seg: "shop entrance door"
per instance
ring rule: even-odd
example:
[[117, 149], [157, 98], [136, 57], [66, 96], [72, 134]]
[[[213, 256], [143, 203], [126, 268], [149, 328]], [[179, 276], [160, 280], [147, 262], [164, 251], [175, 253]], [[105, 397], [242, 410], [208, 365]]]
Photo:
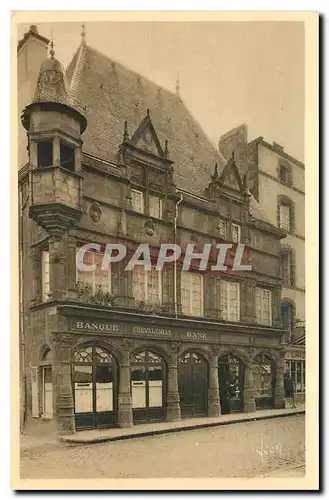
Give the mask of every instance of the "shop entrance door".
[[76, 429], [89, 428], [104, 428], [116, 425], [117, 401], [116, 387], [117, 385], [117, 367], [115, 359], [107, 352], [100, 347], [90, 346], [79, 350], [74, 353], [74, 360], [72, 377], [75, 411], [75, 421]]
[[265, 409], [274, 407], [275, 379], [275, 364], [273, 360], [265, 355], [261, 354], [256, 357], [253, 361], [253, 377], [255, 397], [256, 409]]
[[194, 352], [188, 352], [179, 358], [179, 387], [181, 414], [182, 418], [207, 416], [208, 376], [208, 370], [207, 361], [200, 355]]
[[134, 423], [143, 423], [155, 421], [161, 421], [165, 419], [165, 364], [161, 357], [150, 351], [144, 351], [133, 355], [131, 362], [131, 387], [132, 397], [133, 417]]
[[218, 366], [218, 370], [220, 393], [221, 414], [225, 414], [243, 412], [244, 404], [244, 372], [245, 372], [243, 363], [237, 358], [231, 355], [227, 355], [219, 359]]

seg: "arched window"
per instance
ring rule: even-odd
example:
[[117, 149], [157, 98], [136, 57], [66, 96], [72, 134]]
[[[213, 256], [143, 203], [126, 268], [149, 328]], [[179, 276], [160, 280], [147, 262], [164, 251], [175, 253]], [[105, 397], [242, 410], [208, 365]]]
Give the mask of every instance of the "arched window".
[[289, 198], [285, 196], [279, 196], [277, 203], [277, 209], [278, 227], [290, 233], [294, 232], [295, 224], [295, 205], [293, 201]]
[[280, 271], [281, 277], [283, 281], [282, 283], [283, 287], [287, 287], [290, 288], [294, 286], [295, 282], [295, 271], [294, 254], [291, 248], [282, 248], [281, 250]]

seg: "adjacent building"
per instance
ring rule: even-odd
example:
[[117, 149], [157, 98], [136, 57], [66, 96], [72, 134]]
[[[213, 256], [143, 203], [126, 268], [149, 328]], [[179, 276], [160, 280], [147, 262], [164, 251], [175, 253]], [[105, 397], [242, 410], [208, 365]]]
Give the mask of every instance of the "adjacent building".
[[[149, 421], [175, 420], [197, 416], [217, 416], [221, 413], [254, 411], [260, 408], [284, 408], [285, 331], [281, 325], [280, 305], [281, 291], [280, 264], [281, 242], [286, 233], [266, 218], [259, 204], [248, 188], [247, 178], [240, 175], [238, 162], [232, 155], [228, 159], [211, 143], [178, 94], [170, 92], [88, 46], [83, 32], [82, 41], [66, 71], [55, 57], [53, 47], [46, 57], [47, 43], [33, 27], [18, 47], [18, 65], [23, 64], [21, 54], [35, 61], [42, 54], [35, 88], [24, 104], [21, 122], [26, 134], [27, 159], [19, 169], [20, 230], [22, 407], [24, 418], [45, 421], [51, 428], [55, 423], [59, 433], [71, 433], [78, 429], [116, 426], [127, 427]], [[207, 242], [215, 249], [218, 243], [232, 244], [225, 271], [212, 271], [210, 265], [216, 263], [216, 254], [211, 252], [207, 268], [200, 271], [200, 261], [195, 257], [188, 271], [182, 269], [182, 261], [188, 244], [194, 245], [195, 252], [201, 252]], [[177, 243], [182, 250], [182, 258], [158, 271], [155, 266], [160, 243]], [[127, 264], [139, 243], [147, 243], [151, 249], [151, 270], [139, 266], [126, 270]], [[101, 268], [105, 245], [110, 243], [123, 245], [127, 250], [125, 259], [111, 264], [107, 271]], [[244, 262], [251, 262], [252, 270], [232, 271], [232, 261], [237, 243], [245, 243]], [[94, 250], [85, 254], [84, 264], [94, 267], [92, 272], [76, 269], [76, 255], [81, 246], [94, 243]], [[35, 39], [43, 44], [44, 54], [35, 50]]]
[[[304, 400], [305, 394], [305, 175], [305, 168], [304, 164], [287, 153], [282, 145], [275, 142], [271, 144], [260, 137], [248, 142], [247, 125], [242, 125], [222, 136], [219, 142], [219, 149], [227, 158], [234, 152], [241, 176], [246, 173], [248, 186], [251, 192], [260, 205], [268, 221], [286, 232], [286, 237], [281, 240], [281, 271], [282, 287], [280, 308], [283, 327], [286, 331], [287, 345], [287, 366], [295, 383], [298, 400]], [[254, 243], [261, 251], [261, 242], [256, 239]]]

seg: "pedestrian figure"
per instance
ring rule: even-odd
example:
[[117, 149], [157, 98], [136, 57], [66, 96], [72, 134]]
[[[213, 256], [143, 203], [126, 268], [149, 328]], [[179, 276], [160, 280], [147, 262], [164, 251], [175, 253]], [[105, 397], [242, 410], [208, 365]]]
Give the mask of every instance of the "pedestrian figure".
[[294, 383], [288, 372], [286, 372], [284, 378], [284, 382], [285, 398], [286, 398], [291, 400], [291, 404], [293, 408], [296, 408], [295, 401], [295, 392]]

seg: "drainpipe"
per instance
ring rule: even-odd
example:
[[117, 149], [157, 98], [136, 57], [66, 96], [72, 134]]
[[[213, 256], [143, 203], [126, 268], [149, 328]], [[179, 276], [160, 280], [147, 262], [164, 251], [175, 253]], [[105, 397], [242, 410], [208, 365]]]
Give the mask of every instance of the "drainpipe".
[[[174, 295], [175, 315], [176, 320], [178, 316], [177, 297], [177, 262], [175, 258], [174, 265]], [[183, 201], [183, 197], [181, 193], [180, 194], [180, 199], [177, 201], [176, 206], [174, 222], [174, 243], [176, 246], [177, 234], [177, 230], [178, 210], [179, 206], [182, 202]]]
[[[23, 417], [21, 423], [21, 431], [23, 431], [26, 425], [27, 409], [27, 392], [26, 388], [27, 380], [26, 381], [25, 344], [24, 319], [24, 309], [23, 276], [23, 258], [24, 252], [23, 229], [23, 212], [29, 197], [23, 203], [23, 196], [22, 187], [19, 190], [19, 223], [18, 227], [19, 231], [19, 321], [20, 343], [21, 350], [20, 355], [20, 368], [22, 371], [22, 380], [19, 381], [22, 383], [21, 389], [23, 390]], [[22, 394], [20, 392], [20, 406], [21, 404], [21, 398]]]

